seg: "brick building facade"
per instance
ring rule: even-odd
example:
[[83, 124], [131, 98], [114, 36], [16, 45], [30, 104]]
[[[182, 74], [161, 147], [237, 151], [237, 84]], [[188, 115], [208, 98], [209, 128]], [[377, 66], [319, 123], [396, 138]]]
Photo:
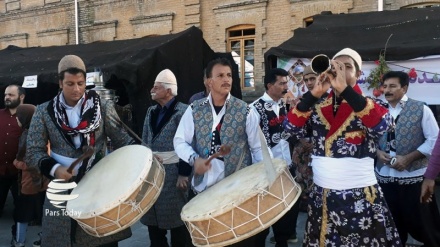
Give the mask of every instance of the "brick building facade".
[[[82, 44], [103, 41], [130, 39], [148, 36], [175, 33], [182, 31], [193, 25], [198, 27], [203, 31], [206, 42], [217, 52], [236, 51], [240, 61], [253, 66], [253, 73], [246, 73], [247, 69], [243, 70], [242, 78], [249, 77], [247, 81], [242, 83], [244, 95], [249, 97], [260, 95], [263, 89], [262, 82], [264, 74], [264, 52], [292, 37], [294, 28], [304, 27], [312, 20], [312, 16], [328, 10], [335, 14], [374, 11], [378, 9], [378, 0], [92, 0], [78, 0], [78, 12], [75, 16], [75, 0], [0, 0], [0, 50], [10, 45], [25, 47], [46, 46], [75, 44], [78, 34], [78, 43]], [[383, 9], [388, 10], [425, 5], [439, 5], [440, 1], [400, 0], [383, 0]]]

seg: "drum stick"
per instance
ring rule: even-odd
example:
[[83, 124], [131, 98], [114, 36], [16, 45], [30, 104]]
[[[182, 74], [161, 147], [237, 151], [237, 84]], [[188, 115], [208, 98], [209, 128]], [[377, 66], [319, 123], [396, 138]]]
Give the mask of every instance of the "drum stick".
[[210, 162], [215, 158], [220, 157], [218, 156], [223, 156], [228, 155], [231, 151], [231, 146], [227, 145], [221, 145], [218, 152], [214, 153], [212, 156], [211, 155], [205, 163], [205, 165], [209, 165]]
[[126, 130], [126, 131], [130, 133], [130, 135], [131, 135], [140, 142], [141, 142], [142, 145], [149, 147], [134, 131], [121, 120], [119, 118], [119, 122]]
[[[243, 162], [245, 153], [243, 151], [242, 153], [239, 160], [238, 164], [235, 170], [236, 173], [239, 169], [240, 170], [242, 163]], [[244, 145], [244, 143], [241, 148], [243, 149]]]
[[68, 167], [67, 172], [71, 173], [72, 175], [73, 170], [79, 163], [85, 159], [90, 157], [92, 156], [94, 152], [94, 148], [91, 146], [83, 146], [83, 154], [79, 157]]
[[262, 131], [260, 127], [259, 130], [259, 134], [261, 145], [263, 160], [264, 165], [266, 173], [266, 176], [270, 185], [272, 185], [276, 178], [276, 172], [270, 156], [268, 147], [266, 141], [266, 140]]

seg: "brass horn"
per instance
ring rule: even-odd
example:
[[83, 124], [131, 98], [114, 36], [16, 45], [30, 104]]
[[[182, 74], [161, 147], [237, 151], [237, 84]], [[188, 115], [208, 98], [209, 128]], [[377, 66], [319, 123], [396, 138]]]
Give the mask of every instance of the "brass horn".
[[312, 58], [310, 65], [313, 72], [319, 75], [320, 74], [330, 69], [331, 69], [331, 65], [330, 60], [327, 55], [323, 54], [319, 54]]

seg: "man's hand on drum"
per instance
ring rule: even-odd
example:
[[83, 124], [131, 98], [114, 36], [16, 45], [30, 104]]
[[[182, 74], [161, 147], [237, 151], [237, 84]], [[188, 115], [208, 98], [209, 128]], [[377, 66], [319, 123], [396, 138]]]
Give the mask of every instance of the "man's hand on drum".
[[72, 177], [73, 175], [71, 173], [67, 172], [68, 167], [59, 166], [55, 171], [55, 178], [59, 179], [63, 179], [67, 181], [69, 181]]
[[206, 163], [207, 159], [200, 158], [196, 158], [194, 162], [194, 170], [196, 174], [201, 175], [202, 175], [208, 171], [211, 167], [211, 163], [207, 164]]
[[176, 186], [178, 189], [185, 190], [187, 189], [188, 181], [189, 180], [187, 176], [185, 176], [179, 175], [177, 181]]

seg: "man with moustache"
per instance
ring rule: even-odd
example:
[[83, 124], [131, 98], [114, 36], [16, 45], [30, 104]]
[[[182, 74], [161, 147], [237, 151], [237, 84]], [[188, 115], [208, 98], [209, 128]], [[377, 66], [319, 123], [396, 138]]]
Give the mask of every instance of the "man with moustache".
[[[61, 59], [58, 66], [60, 93], [51, 100], [38, 106], [33, 117], [28, 132], [26, 156], [26, 162], [29, 167], [38, 168], [42, 174], [51, 179], [63, 179], [67, 181], [73, 178], [75, 182], [79, 183], [82, 177], [105, 155], [104, 146], [109, 136], [115, 149], [130, 144], [134, 142], [124, 129], [114, 108], [113, 102], [103, 99], [93, 90], [86, 91], [86, 68], [82, 59], [74, 55], [67, 55]], [[64, 214], [60, 209], [55, 207], [46, 199], [44, 205], [41, 246], [118, 246], [118, 241], [131, 236], [130, 228], [114, 234], [100, 238], [89, 235], [72, 219]], [[67, 171], [72, 162], [82, 155], [84, 146], [92, 146], [95, 150], [93, 156], [82, 161], [74, 170], [72, 174]], [[47, 152], [47, 144], [50, 139], [50, 156]]]
[[[264, 84], [266, 91], [262, 96], [251, 104], [251, 107], [258, 117], [261, 129], [266, 140], [268, 146], [271, 150], [274, 158], [279, 158], [285, 160], [293, 177], [295, 177], [295, 169], [292, 165], [290, 146], [289, 144], [290, 138], [290, 134], [284, 130], [282, 124], [286, 116], [286, 107], [282, 100], [283, 96], [288, 92], [287, 80], [288, 72], [280, 68], [274, 68], [267, 73], [264, 79]], [[299, 205], [297, 202], [291, 209], [272, 226], [274, 237], [273, 241], [276, 247], [287, 247], [289, 242], [297, 242], [296, 235], [296, 226], [299, 210]], [[268, 228], [263, 234], [267, 235], [270, 232]]]
[[181, 118], [188, 105], [178, 102], [176, 99], [178, 87], [176, 78], [171, 70], [165, 69], [158, 74], [151, 92], [152, 100], [156, 101], [158, 104], [148, 108], [144, 123], [142, 140], [163, 162], [166, 174], [162, 190], [157, 200], [149, 211], [141, 218], [141, 222], [148, 227], [150, 243], [150, 247], [169, 247], [166, 236], [168, 229], [171, 233], [171, 246], [184, 246], [189, 239], [189, 234], [183, 222], [180, 217], [180, 213], [186, 201], [186, 192], [188, 180], [191, 170], [188, 164], [182, 162], [179, 165], [179, 158], [174, 151], [173, 142], [174, 135]]
[[405, 245], [409, 234], [415, 239], [421, 242], [426, 246], [437, 246], [440, 242], [440, 217], [435, 200], [428, 204], [421, 204], [420, 199], [423, 176], [427, 169], [429, 159], [438, 135], [439, 129], [435, 118], [430, 108], [422, 102], [409, 98], [406, 94], [409, 84], [409, 77], [407, 73], [400, 71], [389, 71], [383, 77], [383, 84], [385, 97], [389, 105], [389, 111], [393, 118], [393, 128], [380, 139], [377, 152], [377, 162], [375, 170], [379, 183], [383, 191], [397, 228], [403, 245]]
[[[241, 157], [243, 156], [242, 168], [262, 160], [261, 143], [259, 139], [259, 125], [258, 118], [246, 103], [230, 95], [232, 83], [232, 67], [229, 61], [223, 57], [212, 61], [206, 67], [207, 83], [210, 89], [210, 93], [207, 98], [195, 101], [188, 107], [181, 119], [174, 138], [174, 148], [178, 156], [193, 167], [194, 175], [192, 180], [189, 198], [193, 198], [196, 194], [201, 193], [224, 178], [234, 173]], [[218, 151], [221, 145], [228, 145], [232, 147], [231, 153], [225, 156], [213, 159], [208, 166], [204, 164], [209, 157]], [[255, 246], [264, 246], [264, 242], [253, 236], [231, 246]]]
[[[285, 126], [296, 138], [301, 139], [309, 132], [313, 141], [312, 162], [314, 185], [310, 194], [307, 223], [303, 246], [360, 246], [364, 245], [381, 246], [402, 246], [392, 218], [374, 174], [374, 158], [376, 154], [376, 143], [378, 139], [388, 128], [391, 118], [387, 110], [372, 99], [364, 97], [356, 82], [361, 74], [362, 60], [357, 52], [349, 48], [345, 48], [337, 53], [330, 62], [332, 68], [320, 75], [313, 89], [304, 95], [300, 103], [288, 114]], [[332, 87], [331, 91], [327, 98], [320, 98]]]

